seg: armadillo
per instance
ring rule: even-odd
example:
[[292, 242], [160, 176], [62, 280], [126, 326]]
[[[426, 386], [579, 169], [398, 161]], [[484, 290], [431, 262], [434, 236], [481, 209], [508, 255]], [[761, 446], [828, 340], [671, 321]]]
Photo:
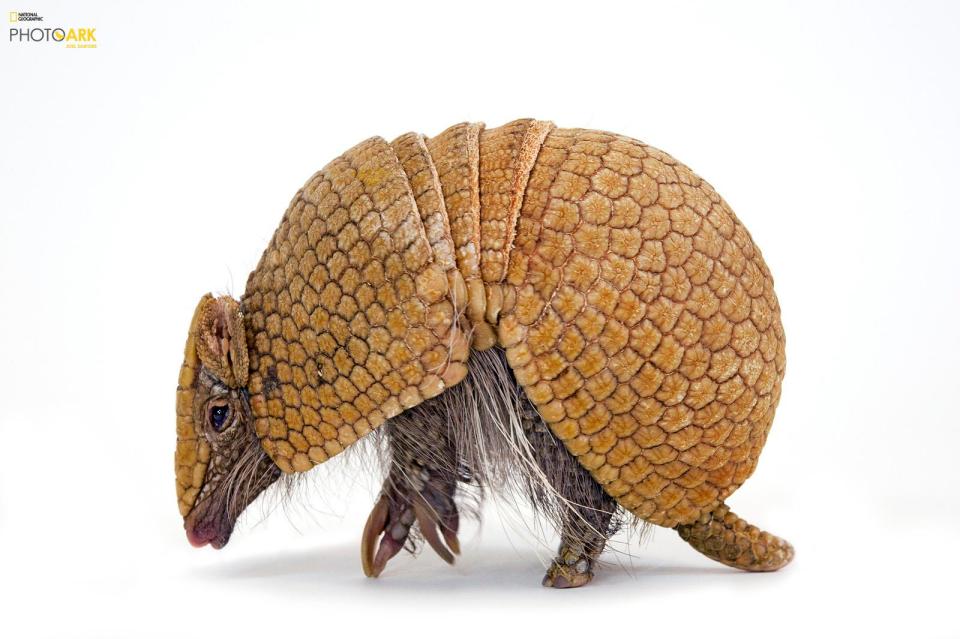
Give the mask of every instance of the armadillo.
[[462, 122], [431, 138], [410, 132], [390, 142], [377, 136], [363, 141], [315, 173], [295, 195], [239, 299], [203, 295], [192, 317], [177, 389], [176, 479], [179, 508], [191, 544], [226, 545], [240, 512], [278, 478], [308, 471], [375, 431], [387, 441], [386, 479], [362, 535], [361, 564], [367, 576], [376, 577], [399, 551], [425, 542], [450, 563], [460, 551], [458, 499], [469, 486], [490, 490], [521, 489], [559, 528], [561, 546], [542, 583], [558, 588], [586, 585], [610, 535], [626, 520], [674, 529], [695, 549], [714, 560], [748, 571], [774, 571], [790, 562], [795, 552], [788, 542], [749, 524], [730, 511], [725, 501], [753, 472], [773, 421], [785, 368], [784, 333], [770, 271], [745, 227], [711, 186], [670, 155], [634, 139], [602, 131], [558, 128], [551, 123], [524, 118], [497, 128]]

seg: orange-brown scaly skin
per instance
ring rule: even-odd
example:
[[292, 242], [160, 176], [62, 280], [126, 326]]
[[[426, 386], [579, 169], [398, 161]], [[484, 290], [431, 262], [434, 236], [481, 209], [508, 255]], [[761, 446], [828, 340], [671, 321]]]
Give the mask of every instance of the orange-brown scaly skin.
[[746, 230], [711, 186], [665, 153], [622, 136], [594, 131], [557, 129], [548, 136], [530, 178], [506, 280], [509, 292], [500, 322], [499, 338], [522, 386], [557, 436], [617, 501], [640, 518], [666, 527], [691, 522], [731, 494], [753, 471], [773, 419], [785, 366], [784, 336], [770, 272]]
[[[611, 497], [633, 514], [649, 522], [675, 528], [702, 553], [740, 568], [770, 570], [788, 562], [793, 552], [783, 540], [746, 534], [722, 503], [753, 472], [773, 419], [785, 366], [783, 330], [770, 272], [745, 228], [711, 186], [667, 154], [629, 138], [599, 131], [556, 128], [548, 122], [519, 120], [496, 129], [461, 123], [431, 139], [409, 133], [391, 142], [371, 137], [315, 174], [297, 194], [249, 281], [241, 305], [249, 355], [249, 393], [253, 424], [267, 454], [284, 473], [304, 471], [338, 453], [384, 421], [458, 383], [466, 375], [470, 349], [503, 348], [517, 380], [552, 431]], [[197, 487], [183, 469], [181, 496]], [[746, 545], [764, 552], [741, 552]]]
[[794, 549], [789, 543], [778, 537], [749, 524], [732, 512], [727, 505], [721, 503], [713, 511], [703, 513], [696, 522], [676, 526], [679, 535], [699, 552], [726, 565], [744, 570], [763, 572], [776, 570], [786, 565], [793, 559]]
[[249, 389], [256, 430], [268, 454], [284, 472], [304, 471], [336, 454], [387, 419], [460, 381], [466, 373], [467, 344], [455, 316], [445, 269], [435, 261], [411, 188], [393, 148], [380, 138], [371, 138], [343, 155], [314, 176], [296, 196], [256, 270], [250, 275], [244, 300], [251, 369]]

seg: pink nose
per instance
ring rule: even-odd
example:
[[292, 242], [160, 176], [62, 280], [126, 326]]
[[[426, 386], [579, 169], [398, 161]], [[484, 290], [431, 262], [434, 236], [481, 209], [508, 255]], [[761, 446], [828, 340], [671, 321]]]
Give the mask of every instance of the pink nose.
[[209, 524], [201, 524], [196, 527], [190, 526], [188, 522], [185, 525], [186, 534], [189, 542], [193, 547], [198, 548], [202, 547], [210, 543], [216, 538], [217, 534], [215, 527]]
[[192, 530], [186, 530], [187, 536], [189, 542], [193, 547], [198, 548], [202, 547], [209, 543], [209, 540], [199, 538]]

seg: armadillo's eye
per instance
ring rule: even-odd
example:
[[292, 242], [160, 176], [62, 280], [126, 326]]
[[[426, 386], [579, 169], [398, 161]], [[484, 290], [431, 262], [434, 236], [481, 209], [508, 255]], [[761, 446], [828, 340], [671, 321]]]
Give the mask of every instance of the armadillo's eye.
[[215, 405], [210, 410], [210, 422], [216, 432], [220, 432], [228, 421], [230, 410], [228, 405]]

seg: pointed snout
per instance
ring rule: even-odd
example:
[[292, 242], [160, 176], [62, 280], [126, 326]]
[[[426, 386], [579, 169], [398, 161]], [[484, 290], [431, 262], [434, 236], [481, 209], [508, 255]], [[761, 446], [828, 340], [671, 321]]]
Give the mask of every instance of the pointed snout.
[[220, 549], [228, 543], [233, 529], [233, 523], [225, 516], [218, 516], [214, 513], [207, 513], [207, 509], [201, 507], [193, 510], [184, 520], [184, 527], [188, 541], [194, 548], [200, 548], [208, 544], [215, 549]]

